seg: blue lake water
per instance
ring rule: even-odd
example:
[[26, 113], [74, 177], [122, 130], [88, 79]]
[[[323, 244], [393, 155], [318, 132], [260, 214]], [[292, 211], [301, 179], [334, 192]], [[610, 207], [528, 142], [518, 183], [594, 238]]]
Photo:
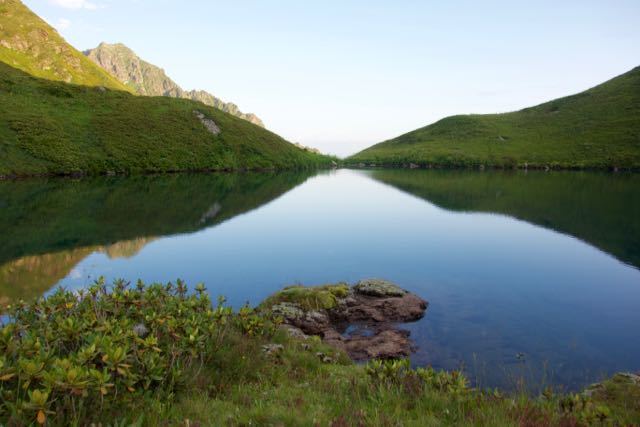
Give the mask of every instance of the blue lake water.
[[31, 180], [0, 183], [0, 230], [6, 239], [0, 252], [0, 301], [31, 298], [51, 291], [56, 287], [79, 288], [99, 277], [164, 282], [181, 278], [192, 286], [203, 281], [212, 295], [225, 295], [231, 305], [255, 304], [288, 283], [317, 284], [377, 277], [391, 280], [427, 299], [430, 304], [424, 319], [406, 326], [419, 347], [412, 363], [450, 369], [463, 367], [474, 382], [482, 386], [514, 387], [520, 377], [533, 387], [553, 384], [575, 389], [614, 372], [640, 369], [640, 175], [563, 172], [488, 172], [384, 170], [342, 170], [313, 174], [180, 175], [176, 176], [69, 180]]

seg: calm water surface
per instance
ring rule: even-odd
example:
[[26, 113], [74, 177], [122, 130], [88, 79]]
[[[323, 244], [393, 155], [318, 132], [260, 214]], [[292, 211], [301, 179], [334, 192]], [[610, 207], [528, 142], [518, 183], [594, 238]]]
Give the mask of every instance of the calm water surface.
[[450, 369], [463, 367], [474, 381], [481, 386], [513, 387], [522, 376], [532, 387], [556, 383], [574, 389], [616, 371], [640, 369], [640, 176], [623, 174], [516, 172], [487, 172], [383, 170], [363, 171], [344, 170], [314, 174], [181, 175], [177, 176], [0, 182], [0, 301], [34, 298], [58, 287], [79, 288], [99, 277], [166, 282], [180, 277], [192, 285], [203, 281], [213, 295], [225, 295], [231, 304], [256, 303], [285, 284], [317, 284], [373, 277], [388, 278], [431, 302], [424, 320], [407, 326], [419, 347], [412, 363]]

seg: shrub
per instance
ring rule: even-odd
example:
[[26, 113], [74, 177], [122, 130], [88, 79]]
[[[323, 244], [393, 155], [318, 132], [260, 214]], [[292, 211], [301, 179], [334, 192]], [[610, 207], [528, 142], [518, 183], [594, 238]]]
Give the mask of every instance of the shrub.
[[[86, 290], [75, 292], [59, 290], [49, 297], [30, 305], [22, 303], [8, 309], [9, 322], [0, 329], [0, 423], [19, 424], [44, 423], [48, 420], [55, 423], [89, 419], [107, 411], [122, 411], [150, 396], [170, 398], [185, 381], [184, 373], [200, 368], [212, 359], [223, 340], [233, 311], [224, 306], [222, 299], [215, 308], [201, 285], [191, 295], [183, 282], [145, 286], [141, 281], [133, 288], [123, 281], [117, 281], [109, 291], [101, 279]], [[265, 322], [258, 322], [251, 331], [267, 326]]]
[[368, 363], [365, 370], [374, 383], [387, 386], [391, 384], [398, 384], [404, 382], [408, 379], [418, 379], [423, 389], [444, 392], [453, 397], [463, 395], [470, 391], [466, 377], [459, 371], [437, 371], [430, 367], [426, 368], [419, 368], [412, 370], [408, 359], [399, 359], [395, 360], [374, 360]]

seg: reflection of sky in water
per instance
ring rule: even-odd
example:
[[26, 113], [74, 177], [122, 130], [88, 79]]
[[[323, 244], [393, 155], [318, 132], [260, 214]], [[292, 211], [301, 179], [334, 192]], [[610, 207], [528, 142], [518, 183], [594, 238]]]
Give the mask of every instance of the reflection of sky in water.
[[[372, 277], [388, 278], [431, 301], [426, 318], [409, 327], [420, 348], [413, 362], [454, 369], [464, 363], [484, 385], [495, 385], [516, 373], [541, 378], [540, 367], [547, 362], [545, 370], [554, 382], [576, 385], [586, 383], [606, 372], [640, 369], [640, 309], [640, 272], [580, 240], [501, 215], [449, 212], [352, 171], [339, 171], [330, 175], [320, 175], [259, 209], [196, 233], [155, 239], [133, 257], [112, 259], [100, 252], [83, 259], [60, 284], [75, 289], [100, 276], [164, 282], [181, 278], [192, 286], [203, 281], [213, 296], [223, 294], [235, 307], [247, 301], [254, 304], [284, 285], [296, 283], [315, 284]], [[508, 370], [503, 377], [495, 373]], [[525, 360], [515, 358], [521, 352]]]

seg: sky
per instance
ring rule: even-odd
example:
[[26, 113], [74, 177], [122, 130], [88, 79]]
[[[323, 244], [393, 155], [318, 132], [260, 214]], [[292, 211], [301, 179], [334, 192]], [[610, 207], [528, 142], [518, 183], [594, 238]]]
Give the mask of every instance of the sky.
[[226, 101], [235, 102], [242, 111], [256, 113], [270, 129], [289, 140], [344, 156], [454, 114], [508, 112], [585, 90], [640, 65], [640, 0], [521, 1], [337, 0], [310, 1], [290, 0], [24, 0], [25, 4], [57, 28], [72, 46], [82, 50], [97, 46], [101, 42], [123, 42], [144, 59], [163, 68], [169, 76], [185, 89], [204, 89]]

